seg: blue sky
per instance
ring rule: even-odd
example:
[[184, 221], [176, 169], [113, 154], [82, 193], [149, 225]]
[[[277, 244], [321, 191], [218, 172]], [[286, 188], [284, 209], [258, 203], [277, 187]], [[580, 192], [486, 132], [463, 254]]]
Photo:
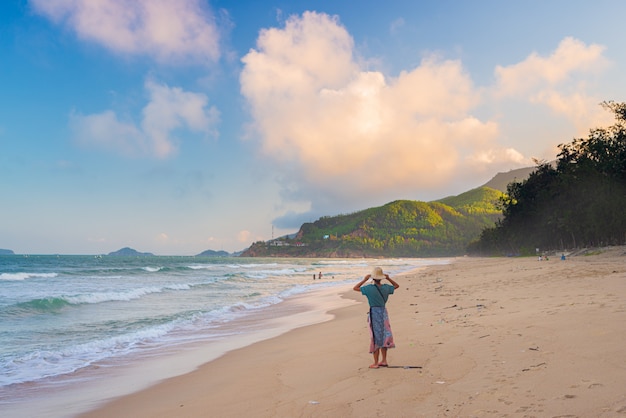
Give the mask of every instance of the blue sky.
[[498, 172], [533, 165], [533, 159], [553, 160], [560, 144], [587, 135], [590, 128], [612, 124], [611, 116], [598, 105], [605, 100], [626, 101], [626, 43], [621, 29], [626, 3], [622, 1], [359, 1], [59, 0], [7, 0], [0, 3], [0, 247], [31, 254], [101, 254], [127, 246], [161, 255], [194, 255], [207, 249], [233, 251], [244, 249], [253, 242], [296, 232], [303, 222], [381, 205], [397, 199], [433, 200], [460, 193], [485, 183]]

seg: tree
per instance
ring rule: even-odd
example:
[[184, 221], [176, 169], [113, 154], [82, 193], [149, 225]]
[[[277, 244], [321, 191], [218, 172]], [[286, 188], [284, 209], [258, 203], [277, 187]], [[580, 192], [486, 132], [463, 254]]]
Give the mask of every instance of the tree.
[[555, 167], [545, 162], [539, 162], [535, 171], [523, 182], [516, 182], [509, 184], [506, 195], [500, 200], [504, 218], [492, 228], [485, 229], [477, 242], [472, 243], [469, 248], [473, 253], [534, 253], [534, 248], [551, 249], [561, 249], [568, 247], [619, 244], [626, 242], [626, 146], [626, 103], [603, 102], [602, 106], [614, 114], [617, 123], [607, 128], [592, 129], [588, 138], [574, 139], [571, 143], [559, 145], [560, 152]]

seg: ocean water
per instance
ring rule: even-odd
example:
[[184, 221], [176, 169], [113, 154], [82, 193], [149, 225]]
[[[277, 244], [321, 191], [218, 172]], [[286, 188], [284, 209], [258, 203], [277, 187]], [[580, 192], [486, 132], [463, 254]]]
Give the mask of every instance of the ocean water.
[[[61, 391], [67, 386], [102, 378], [102, 369], [113, 371], [144, 359], [184, 350], [188, 347], [232, 338], [250, 332], [262, 332], [264, 320], [272, 317], [271, 312], [290, 298], [327, 288], [348, 288], [376, 265], [393, 275], [429, 265], [448, 262], [440, 259], [273, 259], [186, 257], [131, 257], [44, 255], [0, 255], [0, 408], [36, 400], [40, 394]], [[312, 280], [321, 271], [323, 280]], [[64, 416], [52, 412], [47, 416]]]

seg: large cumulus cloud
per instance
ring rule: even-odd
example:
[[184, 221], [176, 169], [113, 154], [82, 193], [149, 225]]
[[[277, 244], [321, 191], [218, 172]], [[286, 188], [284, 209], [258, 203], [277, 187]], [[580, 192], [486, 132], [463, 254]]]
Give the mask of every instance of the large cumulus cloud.
[[480, 159], [479, 155], [487, 153], [498, 154], [502, 162], [518, 161], [521, 157], [517, 152], [497, 148], [498, 126], [490, 121], [484, 121], [472, 115], [472, 110], [480, 101], [480, 94], [459, 61], [440, 59], [434, 56], [426, 57], [417, 68], [403, 72], [395, 77], [387, 77], [382, 72], [362, 69], [356, 56], [352, 38], [336, 17], [310, 12], [291, 17], [282, 29], [266, 29], [260, 35], [256, 47], [243, 58], [244, 67], [241, 77], [242, 92], [249, 102], [262, 153], [291, 172], [286, 178], [300, 181], [300, 193], [315, 196], [320, 199], [348, 201], [374, 195], [385, 198], [426, 189], [432, 190], [447, 182], [459, 172], [459, 167]]
[[[418, 198], [436, 195], [439, 188], [452, 183], [474, 187], [496, 172], [532, 164], [531, 156], [519, 148], [532, 149], [515, 130], [524, 124], [517, 119], [524, 112], [503, 114], [502, 110], [515, 101], [541, 106], [586, 130], [595, 116], [598, 99], [584, 95], [584, 76], [601, 68], [605, 64], [602, 54], [603, 48], [566, 38], [548, 58], [532, 53], [522, 62], [507, 66], [496, 66], [493, 85], [477, 87], [459, 60], [441, 58], [435, 54], [425, 56], [418, 66], [393, 76], [366, 67], [356, 51], [353, 39], [337, 17], [307, 11], [303, 15], [290, 17], [282, 28], [272, 28], [261, 31], [256, 47], [242, 58], [244, 67], [240, 77], [242, 94], [247, 100], [253, 118], [251, 137], [257, 139], [260, 153], [282, 173], [284, 197], [309, 204], [308, 218], [320, 208], [330, 211], [352, 210], [398, 198]], [[541, 145], [544, 137], [537, 135], [529, 141]], [[290, 212], [283, 218], [298, 221], [296, 213]], [[551, 152], [555, 147], [554, 141], [567, 142], [562, 138], [552, 139]], [[581, 115], [586, 115], [586, 123], [579, 123]]]

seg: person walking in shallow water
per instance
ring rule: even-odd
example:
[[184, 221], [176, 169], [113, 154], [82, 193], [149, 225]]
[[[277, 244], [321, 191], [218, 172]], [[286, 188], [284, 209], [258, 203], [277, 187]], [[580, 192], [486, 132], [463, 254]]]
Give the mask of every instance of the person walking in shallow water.
[[[370, 308], [368, 319], [371, 340], [370, 341], [370, 353], [373, 354], [374, 362], [369, 368], [387, 367], [387, 349], [395, 347], [386, 306], [387, 299], [400, 285], [383, 272], [382, 268], [376, 267], [371, 274], [366, 275], [353, 289], [360, 292], [367, 297]], [[384, 279], [388, 280], [392, 284], [381, 284]], [[364, 285], [370, 278], [373, 279], [373, 283]]]

